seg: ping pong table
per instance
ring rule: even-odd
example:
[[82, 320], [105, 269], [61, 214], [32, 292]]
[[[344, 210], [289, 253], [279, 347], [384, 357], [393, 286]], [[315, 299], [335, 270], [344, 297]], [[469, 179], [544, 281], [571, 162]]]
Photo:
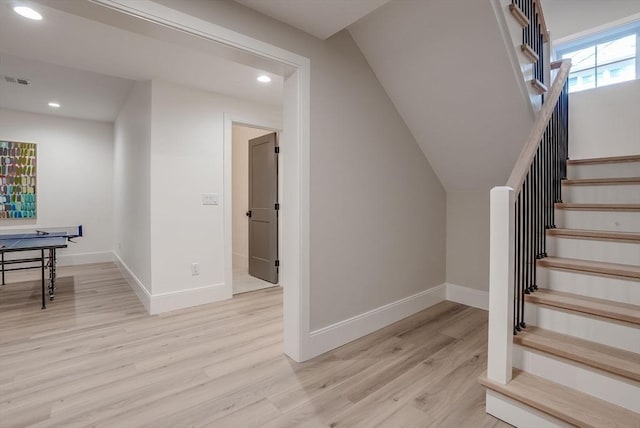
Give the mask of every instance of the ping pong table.
[[[74, 242], [73, 238], [83, 237], [83, 230], [81, 225], [72, 227], [58, 228], [39, 228], [32, 231], [22, 230], [0, 231], [0, 267], [2, 278], [2, 285], [5, 286], [5, 273], [11, 271], [34, 269], [41, 269], [42, 309], [46, 309], [46, 300], [45, 296], [46, 282], [45, 270], [49, 269], [49, 279], [48, 292], [50, 301], [54, 300], [55, 294], [57, 249], [66, 248], [68, 242]], [[6, 259], [4, 254], [16, 252], [29, 252], [39, 252], [39, 256], [15, 258]]]

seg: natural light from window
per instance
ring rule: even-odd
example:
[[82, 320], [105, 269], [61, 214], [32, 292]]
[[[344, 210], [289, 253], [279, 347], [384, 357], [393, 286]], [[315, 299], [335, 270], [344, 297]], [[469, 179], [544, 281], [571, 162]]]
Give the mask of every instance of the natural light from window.
[[637, 68], [639, 26], [637, 22], [631, 29], [627, 27], [623, 33], [613, 30], [600, 35], [592, 36], [587, 40], [573, 42], [569, 45], [561, 46], [557, 49], [558, 57], [565, 59], [570, 58], [572, 62], [571, 72], [569, 76], [569, 92], [575, 92], [638, 79]]

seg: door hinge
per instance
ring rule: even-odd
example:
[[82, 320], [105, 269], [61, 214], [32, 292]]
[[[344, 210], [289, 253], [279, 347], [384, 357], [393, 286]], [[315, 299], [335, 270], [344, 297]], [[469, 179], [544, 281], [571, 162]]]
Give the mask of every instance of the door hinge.
[[280, 266], [280, 262], [279, 260], [275, 260], [275, 267], [279, 267]]
[[276, 154], [279, 154], [280, 153], [280, 149], [279, 146], [275, 146], [275, 150], [274, 150]]
[[280, 205], [279, 203], [275, 203], [275, 210], [279, 210], [280, 209]]

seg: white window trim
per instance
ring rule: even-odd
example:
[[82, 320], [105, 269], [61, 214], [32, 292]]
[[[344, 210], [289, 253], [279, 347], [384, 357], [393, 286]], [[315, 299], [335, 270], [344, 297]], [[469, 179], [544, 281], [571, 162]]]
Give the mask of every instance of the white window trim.
[[[640, 14], [635, 14], [624, 19], [608, 24], [558, 40], [555, 44], [555, 57], [560, 58], [564, 53], [571, 52], [615, 40], [632, 34], [636, 35], [636, 80], [640, 80]], [[597, 79], [597, 69], [611, 63], [597, 64], [597, 56], [594, 67], [596, 78], [594, 89], [599, 87]]]

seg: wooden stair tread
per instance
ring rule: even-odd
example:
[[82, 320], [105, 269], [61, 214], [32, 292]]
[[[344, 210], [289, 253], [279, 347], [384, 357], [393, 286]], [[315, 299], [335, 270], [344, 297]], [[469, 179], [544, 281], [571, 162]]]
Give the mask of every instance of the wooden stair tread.
[[601, 231], [597, 230], [570, 229], [555, 228], [547, 230], [547, 235], [559, 237], [568, 237], [589, 239], [600, 240], [619, 241], [640, 243], [640, 233], [632, 232]]
[[636, 155], [618, 156], [612, 157], [608, 157], [590, 158], [570, 160], [566, 161], [568, 165], [575, 165], [598, 164], [614, 163], [631, 162], [640, 162], [640, 154]]
[[640, 211], [640, 204], [608, 204], [586, 203], [556, 203], [555, 207], [559, 209], [576, 210], [604, 211]]
[[588, 366], [630, 379], [640, 383], [640, 354], [604, 345], [583, 339], [550, 331], [533, 326], [529, 326], [513, 338], [514, 342], [522, 346], [538, 350], [556, 356], [584, 364]]
[[530, 81], [530, 83], [534, 89], [538, 94], [544, 94], [548, 92], [548, 88], [544, 83], [539, 80], [535, 78]]
[[618, 178], [597, 178], [575, 179], [564, 179], [561, 184], [568, 185], [622, 185], [627, 185], [640, 184], [640, 177], [622, 177]]
[[584, 313], [634, 324], [640, 326], [640, 306], [584, 296], [570, 293], [561, 292], [545, 289], [539, 289], [533, 293], [525, 296], [527, 302], [551, 306], [572, 311]]
[[513, 379], [506, 385], [487, 380], [486, 375], [481, 376], [480, 382], [483, 386], [552, 416], [565, 422], [580, 427], [640, 427], [640, 415], [624, 408], [534, 375], [513, 368]]
[[515, 4], [513, 4], [513, 3], [509, 5], [509, 10], [512, 15], [516, 21], [520, 24], [522, 28], [525, 28], [529, 26], [530, 22], [523, 11]]
[[613, 263], [587, 260], [555, 257], [546, 257], [537, 261], [538, 266], [543, 267], [565, 269], [589, 273], [598, 274], [621, 277], [625, 279], [640, 280], [640, 266]]
[[528, 44], [522, 44], [520, 48], [521, 48], [521, 52], [533, 63], [535, 63], [539, 60], [539, 56], [538, 55]]

